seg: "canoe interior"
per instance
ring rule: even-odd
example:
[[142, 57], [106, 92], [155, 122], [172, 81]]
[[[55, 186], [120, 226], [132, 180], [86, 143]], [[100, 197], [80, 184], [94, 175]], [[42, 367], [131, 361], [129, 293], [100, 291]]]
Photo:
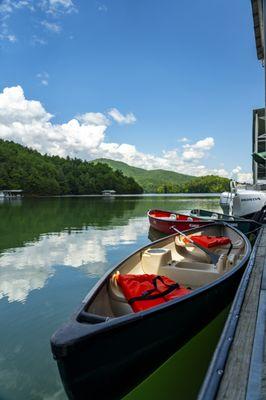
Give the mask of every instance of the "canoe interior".
[[[57, 330], [51, 340], [52, 351], [57, 363], [64, 386], [69, 398], [75, 400], [100, 399], [116, 400], [124, 396], [150, 374], [208, 323], [232, 301], [250, 252], [250, 244], [244, 235], [228, 225], [216, 223], [191, 230], [190, 234], [217, 236], [228, 236], [233, 246], [229, 250], [228, 245], [209, 249], [220, 257], [215, 265], [210, 261], [210, 257], [192, 245], [185, 246], [178, 235], [172, 235], [150, 244], [137, 251], [115, 267], [102, 278], [85, 298], [80, 308], [69, 321]], [[149, 273], [165, 275], [181, 284], [192, 287], [190, 294], [138, 313], [133, 313], [119, 288], [111, 277], [118, 271], [122, 274], [132, 273], [137, 274]]]
[[220, 221], [221, 220], [230, 221], [234, 221], [236, 217], [225, 214], [213, 211], [206, 210], [200, 209], [194, 209], [190, 211], [190, 215], [193, 217], [203, 218], [212, 219]]
[[193, 235], [225, 236], [230, 238], [231, 244], [213, 247], [208, 250], [219, 256], [217, 264], [213, 264], [209, 256], [201, 250], [197, 248], [192, 244], [185, 244], [181, 236], [177, 235], [172, 235], [158, 241], [146, 247], [135, 253], [124, 261], [108, 275], [101, 287], [86, 305], [85, 312], [98, 315], [105, 317], [118, 317], [133, 313], [131, 306], [129, 305], [116, 281], [113, 277], [118, 271], [121, 274], [156, 274], [166, 276], [178, 283], [193, 290], [200, 288], [215, 281], [234, 268], [246, 254], [247, 250], [247, 244], [243, 237], [236, 231], [228, 226], [216, 224], [207, 226], [197, 230]]
[[170, 221], [174, 221], [178, 220], [179, 221], [197, 221], [200, 219], [189, 214], [183, 213], [178, 213], [173, 211], [157, 210], [150, 210], [148, 214], [149, 216], [153, 218], [157, 218], [161, 220]]
[[211, 211], [202, 209], [194, 209], [188, 212], [179, 212], [163, 210], [149, 210], [149, 216], [155, 218], [168, 221], [176, 221], [174, 220], [183, 221], [198, 221], [204, 219], [218, 221], [230, 221], [241, 220], [241, 218], [221, 213], [215, 211]]

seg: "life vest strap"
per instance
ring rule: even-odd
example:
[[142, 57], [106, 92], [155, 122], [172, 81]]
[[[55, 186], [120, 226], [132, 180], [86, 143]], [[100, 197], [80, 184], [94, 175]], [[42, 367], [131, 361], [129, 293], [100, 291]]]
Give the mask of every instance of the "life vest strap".
[[[146, 300], [152, 300], [156, 299], [161, 298], [175, 290], [180, 288], [180, 286], [178, 283], [172, 284], [166, 284], [161, 276], [156, 276], [152, 281], [154, 288], [143, 292], [141, 296], [131, 297], [128, 301], [129, 304], [132, 304], [137, 301]], [[158, 280], [162, 282], [162, 283], [169, 288], [159, 293], [153, 294], [152, 294], [155, 290], [159, 291], [158, 287], [157, 286], [157, 282]]]

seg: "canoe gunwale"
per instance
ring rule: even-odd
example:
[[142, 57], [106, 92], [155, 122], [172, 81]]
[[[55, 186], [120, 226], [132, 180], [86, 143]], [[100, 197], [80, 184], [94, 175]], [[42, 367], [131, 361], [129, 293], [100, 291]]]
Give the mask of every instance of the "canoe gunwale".
[[[193, 217], [201, 219], [203, 221], [201, 222], [209, 223], [213, 223], [211, 222], [217, 223], [222, 222], [220, 223], [226, 222], [230, 224], [230, 223], [237, 222], [250, 222], [255, 223], [261, 226], [263, 225], [261, 223], [250, 218], [246, 218], [235, 216], [230, 216], [230, 215], [217, 212], [213, 212], [216, 214], [221, 215], [225, 217], [228, 217], [228, 221], [227, 219], [222, 220], [212, 219], [208, 220], [208, 218], [203, 216], [199, 216], [195, 214], [188, 214], [180, 212], [168, 210], [154, 209], [149, 209], [147, 213], [147, 217], [157, 219], [165, 222], [165, 220], [159, 217], [157, 217], [150, 214], [155, 211], [164, 212], [172, 214], [181, 215], [193, 218]], [[191, 221], [181, 220], [179, 221], [184, 223], [188, 222], [193, 223], [193, 222], [197, 223], [201, 221]], [[173, 222], [180, 222], [177, 220], [173, 220]], [[200, 211], [202, 209], [196, 209]]]
[[200, 218], [207, 218], [207, 216], [201, 216], [194, 213], [193, 212], [193, 211], [197, 211], [202, 212], [200, 211], [206, 212], [212, 214], [217, 214], [218, 216], [222, 216], [226, 219], [224, 220], [232, 221], [232, 222], [236, 220], [239, 221], [244, 221], [248, 220], [248, 219], [241, 217], [231, 215], [214, 211], [212, 211], [201, 209], [194, 209], [189, 212], [191, 212], [191, 216], [197, 216]]
[[[210, 290], [235, 274], [245, 265], [252, 249], [249, 241], [245, 235], [234, 227], [222, 222], [215, 222], [210, 224], [205, 224], [204, 227], [216, 225], [228, 227], [237, 233], [244, 240], [246, 248], [246, 252], [243, 258], [230, 270], [212, 282], [196, 289], [183, 297], [177, 298], [161, 304], [149, 309], [135, 313], [126, 314], [122, 316], [114, 317], [108, 317], [103, 321], [103, 316], [101, 315], [87, 313], [86, 310], [95, 299], [99, 292], [107, 283], [112, 273], [122, 265], [129, 259], [141, 251], [172, 237], [179, 236], [176, 233], [157, 240], [137, 250], [124, 259], [117, 265], [105, 273], [102, 277], [85, 297], [77, 310], [72, 316], [67, 324], [61, 329], [60, 329], [52, 336], [51, 341], [54, 358], [59, 359], [63, 358], [75, 350], [75, 343], [85, 341], [88, 336], [92, 337], [96, 335], [103, 334], [113, 329], [117, 329], [126, 324], [132, 324], [144, 318], [151, 318], [157, 315], [171, 310], [177, 306], [180, 302], [186, 303]], [[79, 315], [85, 312], [89, 317], [92, 316], [101, 319], [101, 321], [92, 323], [79, 321]], [[197, 231], [202, 229], [202, 227], [192, 229], [185, 231], [188, 233]]]

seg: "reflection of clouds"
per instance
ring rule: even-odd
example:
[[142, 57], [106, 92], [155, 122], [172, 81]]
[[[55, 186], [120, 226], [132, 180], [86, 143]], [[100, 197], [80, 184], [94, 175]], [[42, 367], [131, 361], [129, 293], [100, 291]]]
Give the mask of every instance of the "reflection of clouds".
[[0, 299], [5, 296], [7, 297], [9, 302], [16, 301], [25, 301], [30, 291], [37, 289], [41, 289], [49, 278], [53, 276], [54, 272], [54, 265], [63, 265], [75, 268], [81, 267], [87, 274], [99, 276], [106, 270], [107, 256], [107, 247], [133, 243], [142, 232], [145, 225], [142, 219], [131, 219], [127, 225], [108, 230], [88, 230], [67, 232], [63, 232], [56, 234], [42, 235], [38, 242], [32, 242], [27, 244], [23, 247], [4, 252], [0, 257]]

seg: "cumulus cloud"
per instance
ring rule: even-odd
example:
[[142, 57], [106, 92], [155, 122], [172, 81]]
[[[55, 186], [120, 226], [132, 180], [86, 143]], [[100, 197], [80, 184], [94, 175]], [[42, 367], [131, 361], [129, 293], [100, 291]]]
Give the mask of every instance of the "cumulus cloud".
[[13, 124], [19, 124], [27, 126], [38, 122], [40, 123], [44, 123], [50, 120], [52, 116], [51, 114], [47, 113], [39, 101], [31, 100], [26, 100], [24, 94], [23, 89], [19, 86], [15, 87], [7, 88], [6, 87], [0, 95], [0, 122], [1, 126], [5, 131], [5, 128], [12, 128]]
[[247, 183], [251, 183], [253, 179], [252, 173], [247, 173], [242, 171], [242, 167], [240, 166], [236, 166], [231, 172], [230, 177], [235, 180], [239, 182]]
[[90, 112], [80, 115], [79, 114], [76, 118], [82, 123], [90, 125], [90, 124], [98, 126], [106, 126], [110, 124], [110, 122], [108, 118], [102, 113], [98, 112]]
[[189, 141], [189, 139], [185, 137], [181, 137], [183, 138], [178, 139], [178, 142], [180, 142], [183, 143], [181, 142], [185, 143]]
[[206, 152], [212, 149], [214, 145], [214, 140], [211, 136], [206, 138], [198, 141], [194, 144], [187, 144], [183, 145], [183, 150], [184, 148], [183, 154], [183, 158], [186, 160], [195, 159], [199, 159], [203, 158], [206, 154]]
[[131, 114], [131, 112], [125, 115], [123, 115], [120, 111], [115, 108], [113, 108], [108, 111], [109, 116], [116, 122], [120, 124], [132, 124], [136, 122], [136, 118], [132, 112]]
[[[107, 113], [95, 112], [90, 112], [82, 114], [62, 124], [57, 124], [52, 122], [53, 115], [46, 111], [40, 101], [26, 99], [22, 88], [18, 86], [4, 89], [0, 96], [0, 137], [7, 140], [11, 140], [35, 149], [41, 152], [54, 155], [76, 157], [87, 160], [104, 157], [122, 161], [135, 166], [147, 169], [165, 169], [197, 176], [212, 174], [229, 177], [230, 173], [223, 168], [209, 168], [204, 165], [203, 161], [214, 146], [214, 140], [211, 136], [190, 144], [186, 143], [179, 148], [163, 152], [159, 155], [141, 152], [134, 145], [126, 143], [111, 143], [106, 141], [106, 132], [111, 122], [110, 109]], [[244, 179], [243, 171], [239, 177]], [[118, 115], [122, 114], [117, 110]]]
[[3, 139], [11, 139], [22, 144], [32, 147], [44, 153], [57, 154], [61, 156], [79, 156], [82, 158], [87, 158], [90, 151], [99, 146], [103, 140], [106, 126], [98, 126], [79, 123], [78, 119], [73, 119], [63, 124], [53, 124], [51, 121], [52, 115], [45, 110], [39, 101], [30, 100], [26, 100], [22, 88], [18, 85], [17, 87], [7, 88], [0, 95], [0, 134]]

